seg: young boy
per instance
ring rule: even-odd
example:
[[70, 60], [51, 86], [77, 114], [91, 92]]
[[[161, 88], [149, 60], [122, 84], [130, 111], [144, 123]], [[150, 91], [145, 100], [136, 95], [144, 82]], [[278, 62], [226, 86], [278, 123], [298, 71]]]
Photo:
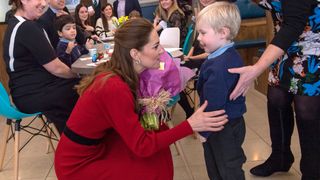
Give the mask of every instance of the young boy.
[[208, 105], [205, 111], [211, 111], [221, 109], [225, 110], [229, 120], [222, 131], [213, 133], [211, 132], [205, 132], [199, 133], [206, 139], [203, 143], [205, 160], [208, 174], [211, 180], [245, 180], [242, 164], [247, 160], [241, 146], [244, 140], [245, 134], [245, 125], [243, 115], [246, 111], [245, 100], [242, 96], [233, 101], [229, 100], [229, 96], [238, 81], [239, 75], [229, 73], [228, 68], [241, 67], [243, 63], [241, 58], [233, 46], [233, 40], [238, 32], [241, 20], [237, 6], [231, 3], [225, 2], [215, 2], [202, 10], [197, 17], [197, 30], [199, 33], [198, 39], [203, 48], [209, 55], [200, 69], [200, 73], [197, 88], [199, 95], [201, 104], [208, 100]]
[[71, 68], [71, 64], [75, 62], [81, 55], [86, 54], [88, 53], [88, 49], [92, 48], [93, 46], [92, 41], [91, 43], [88, 39], [85, 45], [85, 47], [82, 45], [77, 44], [75, 40], [77, 34], [75, 21], [71, 15], [61, 15], [56, 19], [55, 23], [55, 27], [60, 37], [56, 50], [57, 55], [62, 62], [63, 62]]

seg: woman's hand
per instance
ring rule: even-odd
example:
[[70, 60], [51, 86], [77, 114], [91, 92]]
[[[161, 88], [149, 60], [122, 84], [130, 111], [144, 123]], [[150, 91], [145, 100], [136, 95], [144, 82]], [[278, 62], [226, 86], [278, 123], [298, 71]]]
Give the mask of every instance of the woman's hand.
[[99, 36], [98, 36], [94, 34], [95, 35], [91, 35], [90, 38], [96, 41], [99, 41], [100, 40]]
[[85, 30], [90, 32], [94, 32], [95, 28], [89, 25], [85, 25]]
[[154, 24], [158, 24], [160, 21], [161, 19], [157, 14], [154, 19]]
[[228, 69], [229, 72], [232, 73], [236, 73], [240, 74], [240, 77], [236, 86], [232, 93], [231, 93], [229, 98], [230, 100], [234, 100], [241, 95], [244, 96], [248, 91], [250, 87], [250, 86], [260, 73], [258, 69], [255, 65], [251, 66], [244, 66], [246, 67]]
[[185, 61], [189, 61], [190, 60], [190, 56], [184, 56], [183, 59]]
[[94, 8], [91, 6], [89, 6], [88, 9], [88, 14], [90, 17], [94, 15], [95, 13]]
[[161, 18], [157, 15], [156, 15], [153, 22], [153, 25], [157, 32], [158, 31], [162, 29], [163, 28], [159, 25], [157, 24], [160, 22]]
[[87, 39], [85, 46], [87, 50], [92, 49], [94, 45], [94, 41], [91, 39]]
[[272, 44], [269, 44], [266, 49], [265, 51], [260, 58], [257, 63], [256, 63], [252, 66], [244, 66], [246, 67], [227, 69], [231, 73], [236, 73], [240, 74], [240, 77], [238, 82], [235, 88], [231, 94], [230, 95], [229, 100], [233, 100], [242, 95], [244, 96], [247, 92], [252, 82], [265, 70], [277, 59], [281, 57], [284, 53], [284, 51], [280, 48]]
[[204, 131], [219, 131], [223, 129], [224, 127], [223, 125], [228, 122], [227, 118], [227, 115], [225, 115], [225, 111], [224, 110], [220, 110], [209, 112], [204, 112], [205, 108], [207, 107], [208, 103], [206, 100], [203, 105], [189, 118], [187, 120], [189, 123], [193, 131], [199, 132]]

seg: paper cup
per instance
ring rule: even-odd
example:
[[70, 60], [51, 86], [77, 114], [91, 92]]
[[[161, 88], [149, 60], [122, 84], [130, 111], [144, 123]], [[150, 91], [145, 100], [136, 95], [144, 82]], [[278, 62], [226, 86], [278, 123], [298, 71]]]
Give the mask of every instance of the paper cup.
[[95, 48], [91, 48], [93, 49], [89, 49], [89, 53], [90, 57], [92, 57], [97, 54], [97, 49]]
[[97, 49], [95, 48], [91, 48], [93, 49], [89, 49], [89, 54], [92, 60], [92, 62], [96, 62], [97, 60], [98, 54], [97, 53]]

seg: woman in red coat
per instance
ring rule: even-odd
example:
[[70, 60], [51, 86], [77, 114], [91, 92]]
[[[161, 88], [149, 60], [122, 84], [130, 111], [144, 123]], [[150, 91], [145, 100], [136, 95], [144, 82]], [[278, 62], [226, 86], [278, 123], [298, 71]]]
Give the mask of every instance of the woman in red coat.
[[67, 126], [60, 140], [55, 157], [55, 169], [57, 176], [60, 180], [82, 179], [135, 180], [173, 180], [173, 165], [169, 145], [195, 131], [220, 131], [227, 120], [223, 110], [212, 112], [203, 112], [206, 103], [188, 119], [170, 130], [163, 124], [159, 131], [145, 131], [139, 122], [137, 100], [138, 74], [148, 68], [159, 68], [159, 58], [164, 49], [159, 45], [159, 38], [151, 23], [144, 19], [139, 18], [128, 21], [116, 31], [114, 52], [110, 61], [98, 67], [92, 75], [82, 80], [77, 90], [81, 95], [68, 121]]

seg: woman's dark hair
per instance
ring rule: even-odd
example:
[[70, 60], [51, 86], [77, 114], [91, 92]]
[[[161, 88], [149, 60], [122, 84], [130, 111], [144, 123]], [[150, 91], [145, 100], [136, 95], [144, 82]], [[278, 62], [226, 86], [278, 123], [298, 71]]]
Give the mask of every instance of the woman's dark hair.
[[14, 12], [13, 13], [17, 10], [16, 9], [22, 8], [22, 5], [21, 0], [9, 0], [8, 5], [11, 5], [12, 8], [10, 9]]
[[[107, 32], [109, 31], [109, 27], [107, 17], [106, 19], [105, 15], [101, 15], [102, 22], [104, 30]], [[113, 10], [113, 8], [111, 4], [109, 3], [104, 4], [101, 8], [101, 14], [103, 12], [106, 7], [110, 6], [113, 12]], [[113, 14], [112, 12], [112, 17], [113, 15]]]
[[58, 17], [55, 21], [55, 29], [58, 31], [62, 32], [63, 27], [67, 24], [74, 24], [75, 22], [74, 18], [70, 15], [62, 15]]
[[[149, 38], [152, 31], [154, 29], [152, 24], [147, 20], [143, 18], [138, 18], [136, 19], [131, 19], [127, 21], [116, 31], [114, 39], [115, 43], [114, 50], [112, 55], [111, 60], [106, 63], [99, 65], [91, 75], [83, 79], [77, 87], [76, 87], [79, 94], [82, 95], [85, 90], [89, 88], [98, 84], [104, 83], [108, 78], [114, 75], [120, 76], [128, 85], [134, 97], [135, 101], [135, 109], [138, 113], [137, 94], [138, 86], [139, 82], [138, 75], [134, 69], [133, 60], [130, 54], [130, 49], [136, 49], [141, 51], [145, 45], [149, 42]], [[106, 73], [106, 75], [102, 82], [94, 82], [94, 79], [102, 73]]]
[[[86, 7], [84, 8], [88, 9], [87, 6], [86, 6], [83, 4], [78, 4], [75, 9], [75, 15], [74, 13], [75, 19], [75, 23], [85, 29], [85, 27], [83, 25], [79, 16], [79, 12], [82, 7]], [[85, 25], [89, 25], [90, 23], [90, 18], [88, 15], [88, 19], [84, 22]]]

